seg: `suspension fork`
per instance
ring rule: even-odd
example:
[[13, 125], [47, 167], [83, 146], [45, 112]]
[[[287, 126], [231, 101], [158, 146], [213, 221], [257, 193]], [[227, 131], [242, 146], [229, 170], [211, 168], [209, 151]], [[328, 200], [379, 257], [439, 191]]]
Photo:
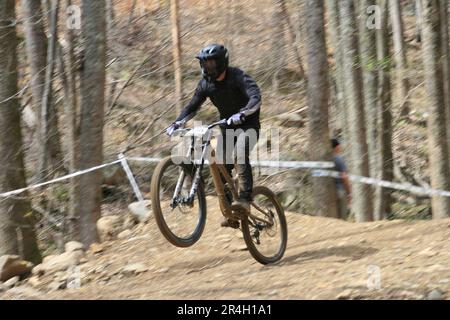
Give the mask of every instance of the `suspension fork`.
[[182, 169], [182, 170], [177, 181], [177, 182], [173, 197], [173, 203], [176, 203], [183, 185], [185, 178], [186, 175], [184, 169]]
[[[173, 205], [176, 205], [179, 199], [179, 195], [180, 193], [186, 177], [186, 173], [184, 169], [183, 167], [178, 178], [175, 190], [173, 196], [172, 201]], [[190, 158], [190, 155], [193, 154], [194, 146], [194, 137], [192, 137], [191, 142], [186, 155], [186, 158]]]
[[[189, 195], [188, 199], [188, 203], [193, 203], [201, 178], [201, 175], [205, 161], [206, 154], [209, 149], [211, 137], [211, 131], [208, 131], [204, 145], [203, 143], [203, 148], [199, 166], [198, 167], [195, 172], [195, 174], [192, 182], [192, 186]], [[194, 158], [194, 162], [195, 164], [195, 160]]]

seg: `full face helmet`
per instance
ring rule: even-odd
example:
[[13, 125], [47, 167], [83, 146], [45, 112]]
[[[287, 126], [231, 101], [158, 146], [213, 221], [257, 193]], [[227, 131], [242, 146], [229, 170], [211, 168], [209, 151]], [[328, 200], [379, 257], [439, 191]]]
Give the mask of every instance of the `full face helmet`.
[[229, 63], [228, 50], [222, 45], [216, 44], [212, 44], [203, 48], [196, 57], [199, 60], [202, 72], [202, 76], [209, 81], [213, 81], [217, 79], [227, 68]]

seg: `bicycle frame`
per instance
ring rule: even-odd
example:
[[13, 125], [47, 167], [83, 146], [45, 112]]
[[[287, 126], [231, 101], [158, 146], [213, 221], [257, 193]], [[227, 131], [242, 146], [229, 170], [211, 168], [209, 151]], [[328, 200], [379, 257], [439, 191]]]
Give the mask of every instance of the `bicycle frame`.
[[[215, 158], [216, 152], [215, 148], [211, 148], [211, 141], [213, 137], [211, 128], [215, 127], [224, 123], [220, 121], [209, 126], [207, 131], [203, 138], [204, 143], [201, 145], [202, 149], [202, 154], [200, 159], [196, 168], [188, 198], [186, 200], [186, 204], [192, 204], [194, 200], [201, 178], [201, 176], [205, 162], [206, 155], [211, 151], [209, 166], [217, 196], [219, 199], [219, 204], [222, 214], [229, 219], [235, 220], [240, 218], [236, 213], [231, 210], [231, 207], [226, 198], [225, 187], [222, 177], [225, 179], [225, 183], [228, 183], [234, 199], [238, 199], [238, 192], [236, 189], [235, 182], [226, 169], [225, 165], [216, 163]], [[182, 170], [178, 179], [173, 198], [173, 204], [175, 205], [183, 184], [186, 177], [185, 171]], [[192, 156], [194, 152], [195, 140], [195, 135], [192, 135], [186, 158], [192, 160]], [[273, 221], [268, 221], [252, 214], [248, 212], [248, 216], [269, 226], [273, 225]], [[251, 205], [266, 216], [268, 215], [259, 206], [253, 203]], [[271, 220], [273, 218], [267, 217]]]

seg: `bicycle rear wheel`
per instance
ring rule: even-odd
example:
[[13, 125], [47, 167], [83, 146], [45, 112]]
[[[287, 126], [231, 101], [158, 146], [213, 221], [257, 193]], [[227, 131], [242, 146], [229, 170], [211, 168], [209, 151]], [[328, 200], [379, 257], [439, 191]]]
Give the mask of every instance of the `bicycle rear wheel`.
[[259, 186], [254, 188], [253, 193], [253, 200], [251, 208], [251, 214], [267, 222], [263, 222], [252, 217], [246, 216], [241, 221], [244, 240], [253, 258], [262, 264], [274, 263], [278, 261], [283, 257], [287, 244], [287, 224], [283, 208], [272, 191], [265, 187]]
[[[205, 226], [206, 218], [206, 202], [203, 184], [199, 183], [194, 201], [190, 204], [185, 201], [189, 194], [191, 187], [194, 174], [194, 166], [184, 164], [178, 159], [174, 162], [173, 158], [170, 156], [161, 161], [156, 167], [152, 177], [151, 188], [152, 209], [159, 229], [167, 240], [174, 245], [180, 247], [186, 247], [191, 246], [198, 241], [202, 234]], [[177, 182], [183, 171], [185, 177], [178, 197], [174, 198]]]

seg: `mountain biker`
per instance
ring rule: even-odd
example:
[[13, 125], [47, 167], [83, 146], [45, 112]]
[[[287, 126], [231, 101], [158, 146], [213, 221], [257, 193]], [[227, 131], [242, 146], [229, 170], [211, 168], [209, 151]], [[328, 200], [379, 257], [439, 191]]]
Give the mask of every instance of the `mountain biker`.
[[[249, 155], [259, 137], [261, 97], [260, 89], [253, 79], [239, 68], [229, 66], [229, 52], [223, 45], [212, 44], [203, 48], [196, 57], [199, 61], [202, 73], [202, 78], [199, 82], [191, 100], [185, 107], [177, 119], [167, 130], [167, 134], [171, 135], [174, 131], [184, 126], [186, 122], [193, 118], [201, 106], [208, 97], [220, 113], [220, 119], [227, 119], [228, 128], [233, 130], [226, 130], [222, 128], [222, 141], [226, 141], [226, 136], [230, 134], [234, 135], [232, 148], [243, 153], [243, 160], [236, 163], [239, 185], [239, 198], [232, 203], [232, 207], [237, 207], [249, 212], [252, 199], [253, 180], [252, 169], [250, 164]], [[231, 156], [233, 151], [223, 142], [223, 152], [226, 158], [226, 167], [230, 175], [233, 168], [236, 155]], [[239, 228], [238, 222], [225, 219], [221, 225], [225, 227]], [[252, 130], [256, 135], [256, 139], [249, 139], [246, 134]]]

